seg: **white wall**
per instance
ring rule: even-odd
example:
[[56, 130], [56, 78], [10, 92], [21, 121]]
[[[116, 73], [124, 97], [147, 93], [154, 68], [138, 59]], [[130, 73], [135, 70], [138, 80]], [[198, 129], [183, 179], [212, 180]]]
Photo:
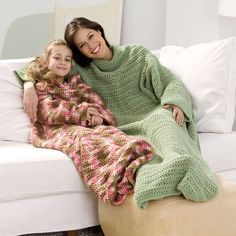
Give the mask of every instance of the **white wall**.
[[171, 44], [175, 45], [188, 46], [192, 45], [196, 43], [205, 42], [227, 37], [234, 36], [236, 37], [236, 18], [225, 17], [218, 15], [218, 0], [124, 0], [123, 20], [122, 29], [122, 35], [121, 40], [122, 44], [133, 43], [138, 43], [143, 45], [150, 49], [157, 49], [162, 46]]
[[217, 10], [218, 4], [218, 0], [181, 0], [175, 1], [171, 0], [167, 0], [166, 30], [166, 44], [172, 44], [186, 46], [196, 43], [201, 42], [213, 40], [218, 38], [218, 34], [219, 28]]
[[219, 19], [219, 38], [222, 38], [234, 36], [236, 37], [236, 16], [235, 18], [223, 16], [220, 16]]
[[101, 23], [106, 30], [106, 35], [111, 43], [120, 44], [120, 37], [122, 14], [122, 0], [39, 0], [22, 0], [18, 1], [12, 0], [0, 0], [0, 58], [3, 59], [29, 57], [39, 54], [51, 38], [63, 38], [66, 24], [75, 17], [83, 16]]
[[12, 0], [0, 0], [0, 58], [4, 59], [11, 58], [27, 57], [39, 52], [39, 44], [42, 48], [50, 38], [51, 36], [50, 32], [52, 31], [53, 18], [52, 13], [54, 9], [54, 0], [22, 0], [18, 1]]
[[[150, 49], [158, 49], [162, 46], [172, 44], [186, 46], [201, 42], [205, 42], [225, 37], [236, 36], [236, 18], [225, 17], [218, 15], [218, 0], [124, 0], [123, 5], [123, 13], [121, 37], [121, 44], [141, 44]], [[53, 17], [50, 18], [50, 14], [53, 15], [54, 6], [54, 2], [59, 0], [22, 0], [18, 1], [14, 0], [0, 0], [0, 58], [30, 56], [35, 55], [37, 49], [45, 44], [52, 36]], [[43, 13], [49, 14], [41, 18], [34, 18], [38, 23], [37, 25], [29, 20], [31, 26], [22, 30], [16, 23], [20, 22], [21, 26], [26, 23], [27, 19]], [[27, 18], [23, 18], [25, 21], [15, 21], [22, 16], [30, 16]], [[12, 41], [9, 41], [5, 36], [8, 32]], [[13, 31], [9, 32], [10, 26], [15, 26]], [[4, 47], [5, 44], [14, 46]], [[41, 28], [45, 29], [42, 32]]]
[[167, 0], [166, 28], [166, 44], [172, 44], [176, 45], [189, 46], [196, 43], [209, 41], [227, 37], [236, 36], [236, 18], [221, 16], [218, 13], [218, 0], [181, 0], [175, 1], [171, 0]]
[[124, 0], [123, 13], [122, 31], [121, 38], [121, 44], [141, 44], [145, 46], [150, 49], [155, 49], [160, 47], [165, 44], [165, 24], [166, 4], [166, 0]]
[[55, 4], [54, 19], [54, 31], [53, 36], [57, 38], [63, 38], [66, 25], [73, 19], [76, 17], [82, 16], [94, 21], [98, 22], [104, 27], [107, 38], [111, 44], [120, 44], [120, 40], [121, 36], [120, 37], [121, 28], [122, 14], [123, 0], [56, 0]]

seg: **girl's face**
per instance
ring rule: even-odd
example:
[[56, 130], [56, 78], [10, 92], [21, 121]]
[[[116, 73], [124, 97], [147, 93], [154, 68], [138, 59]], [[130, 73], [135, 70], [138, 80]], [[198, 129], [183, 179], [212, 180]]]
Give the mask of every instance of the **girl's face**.
[[67, 47], [63, 45], [59, 46], [54, 46], [52, 49], [48, 59], [48, 63], [47, 65], [49, 70], [53, 72], [55, 74], [60, 78], [63, 78], [70, 72], [72, 64], [72, 51]]
[[104, 39], [103, 38], [100, 31], [92, 30], [94, 29], [84, 28], [80, 28], [76, 33], [74, 37], [74, 40], [75, 44], [81, 53], [85, 55], [87, 57], [91, 59], [105, 59], [110, 60], [112, 57], [112, 52], [107, 46]]

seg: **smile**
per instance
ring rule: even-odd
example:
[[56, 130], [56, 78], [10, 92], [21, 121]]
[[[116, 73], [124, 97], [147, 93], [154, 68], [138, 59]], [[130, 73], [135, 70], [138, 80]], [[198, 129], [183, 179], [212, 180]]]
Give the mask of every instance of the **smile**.
[[100, 47], [100, 45], [99, 45], [91, 52], [94, 54], [95, 54], [99, 51]]

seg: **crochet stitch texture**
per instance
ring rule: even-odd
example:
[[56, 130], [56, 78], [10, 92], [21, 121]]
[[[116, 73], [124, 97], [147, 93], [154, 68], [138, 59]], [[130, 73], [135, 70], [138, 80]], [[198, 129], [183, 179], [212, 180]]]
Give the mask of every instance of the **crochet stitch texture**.
[[[87, 85], [82, 81], [78, 75], [75, 75], [66, 82], [62, 83], [55, 81], [53, 85], [45, 81], [36, 83], [36, 89], [39, 98], [38, 115], [38, 121], [30, 124], [30, 141], [34, 146], [59, 150], [65, 153], [71, 158], [84, 181], [89, 188], [95, 193], [97, 197], [110, 204], [118, 205], [123, 202], [127, 194], [133, 192], [136, 172], [139, 166], [150, 160], [153, 156], [153, 149], [148, 143], [135, 137], [129, 136], [115, 127], [115, 121], [114, 117], [101, 98]], [[96, 109], [103, 120], [103, 125], [91, 126], [89, 122], [91, 117], [87, 115], [87, 107], [92, 107]]]
[[[143, 165], [139, 169], [137, 174], [134, 195], [137, 202], [138, 206], [142, 208], [147, 207], [150, 200], [160, 199], [169, 196], [184, 195], [185, 198], [195, 201], [205, 201], [214, 197], [218, 192], [218, 187], [216, 183], [215, 178], [205, 161], [201, 156], [194, 120], [191, 98], [184, 87], [180, 80], [173, 75], [169, 70], [160, 64], [158, 59], [149, 51], [142, 46], [134, 45], [128, 46], [113, 46], [113, 57], [110, 61], [102, 60], [93, 60], [89, 67], [83, 68], [77, 65], [74, 66], [72, 73], [80, 73], [81, 77], [103, 97], [107, 105], [116, 118], [118, 126], [121, 130], [128, 134], [143, 138], [153, 145], [155, 152], [155, 158], [151, 161]], [[171, 111], [161, 107], [165, 104], [173, 104], [181, 108], [184, 112], [186, 121], [183, 126], [178, 126], [172, 115]]]

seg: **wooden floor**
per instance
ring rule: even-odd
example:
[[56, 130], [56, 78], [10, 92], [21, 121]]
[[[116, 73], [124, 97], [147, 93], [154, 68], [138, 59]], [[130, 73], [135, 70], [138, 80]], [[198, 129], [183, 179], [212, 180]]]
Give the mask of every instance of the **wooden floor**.
[[67, 231], [65, 235], [68, 236], [105, 236], [102, 230], [101, 226], [96, 226], [92, 227], [86, 228], [80, 230], [68, 231]]
[[79, 236], [79, 230], [72, 230], [74, 231], [69, 231], [67, 232], [67, 236]]

